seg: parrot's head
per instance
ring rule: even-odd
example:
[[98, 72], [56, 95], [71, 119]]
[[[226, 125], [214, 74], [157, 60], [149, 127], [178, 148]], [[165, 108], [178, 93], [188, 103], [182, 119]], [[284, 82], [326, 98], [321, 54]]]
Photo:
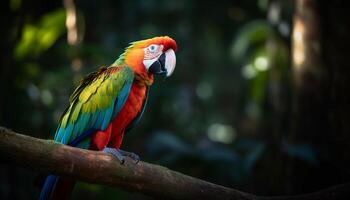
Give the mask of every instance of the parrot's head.
[[133, 69], [136, 74], [141, 75], [153, 76], [153, 74], [160, 75], [165, 75], [168, 77], [172, 74], [175, 68], [176, 63], [176, 59], [175, 52], [177, 48], [176, 42], [171, 38], [167, 36], [163, 36], [159, 37], [156, 37], [149, 39], [133, 42], [132, 42], [130, 46], [125, 49], [125, 51], [116, 62], [123, 62], [128, 66]]

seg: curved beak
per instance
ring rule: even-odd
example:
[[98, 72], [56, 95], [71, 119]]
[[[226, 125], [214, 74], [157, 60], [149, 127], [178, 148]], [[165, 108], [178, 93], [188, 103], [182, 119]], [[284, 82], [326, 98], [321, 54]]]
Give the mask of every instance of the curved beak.
[[173, 49], [168, 49], [167, 51], [161, 54], [158, 58], [150, 60], [144, 60], [143, 62], [145, 66], [148, 70], [151, 73], [159, 75], [161, 75], [165, 74], [167, 78], [168, 77], [172, 74], [175, 68], [176, 62], [176, 58], [175, 53]]

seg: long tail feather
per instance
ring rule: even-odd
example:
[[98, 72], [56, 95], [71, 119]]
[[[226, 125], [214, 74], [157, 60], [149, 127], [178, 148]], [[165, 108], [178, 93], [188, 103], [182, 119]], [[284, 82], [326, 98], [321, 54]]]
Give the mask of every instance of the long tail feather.
[[40, 194], [39, 200], [49, 200], [57, 182], [59, 177], [58, 176], [50, 175], [46, 177], [46, 179]]
[[69, 199], [75, 184], [75, 180], [65, 177], [60, 177], [52, 175], [49, 175], [46, 179], [44, 184], [40, 195], [39, 200], [64, 200]]
[[66, 200], [70, 199], [71, 194], [73, 190], [75, 184], [75, 180], [65, 177], [60, 177], [60, 178], [57, 182], [51, 198], [53, 199], [51, 200]]

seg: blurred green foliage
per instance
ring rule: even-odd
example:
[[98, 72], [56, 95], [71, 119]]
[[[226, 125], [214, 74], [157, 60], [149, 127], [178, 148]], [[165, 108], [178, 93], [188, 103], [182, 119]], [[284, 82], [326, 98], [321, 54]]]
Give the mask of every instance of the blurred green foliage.
[[[251, 1], [190, 1], [182, 0], [174, 1], [156, 0], [138, 1], [75, 1], [79, 27], [78, 34], [84, 38], [82, 42], [72, 45], [67, 44], [66, 9], [61, 2], [34, 1], [30, 2], [11, 0], [7, 8], [16, 16], [7, 28], [12, 31], [7, 39], [13, 48], [8, 59], [12, 65], [4, 66], [2, 83], [8, 93], [3, 95], [0, 123], [17, 131], [43, 138], [52, 138], [60, 115], [68, 104], [69, 95], [82, 77], [100, 66], [111, 64], [122, 52], [129, 42], [159, 35], [169, 35], [178, 42], [177, 67], [173, 76], [166, 80], [158, 79], [151, 90], [148, 106], [141, 122], [126, 138], [122, 148], [139, 154], [143, 160], [164, 165], [172, 169], [219, 184], [262, 193], [283, 193], [284, 189], [280, 187], [285, 177], [281, 171], [283, 159], [286, 155], [299, 157], [307, 163], [317, 163], [315, 153], [310, 146], [292, 146], [282, 142], [288, 131], [289, 124], [290, 70], [289, 47], [291, 19], [291, 1], [284, 1], [280, 6], [287, 14], [272, 22], [266, 17], [271, 10], [269, 0]], [[35, 199], [40, 191], [32, 185], [35, 174], [9, 166], [1, 166], [0, 199]], [[148, 199], [142, 195], [132, 194], [103, 186], [80, 183], [74, 192], [74, 199]], [[254, 175], [262, 170], [264, 174], [275, 173], [276, 178], [273, 183], [265, 184], [264, 179]], [[277, 162], [275, 157], [271, 158], [271, 154], [277, 155]]]
[[59, 9], [59, 10], [51, 12], [41, 17], [40, 21], [35, 25], [29, 24], [25, 24], [23, 28], [22, 37], [17, 44], [15, 50], [15, 56], [18, 60], [26, 56], [39, 56], [44, 51], [51, 47], [58, 38], [64, 33], [65, 29], [65, 23], [66, 15], [64, 9]]

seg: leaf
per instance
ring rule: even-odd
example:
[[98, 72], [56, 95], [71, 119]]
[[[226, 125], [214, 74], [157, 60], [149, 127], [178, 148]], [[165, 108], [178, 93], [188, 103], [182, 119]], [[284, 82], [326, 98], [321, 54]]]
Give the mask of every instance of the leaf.
[[249, 49], [255, 45], [257, 45], [263, 43], [271, 36], [269, 35], [274, 33], [271, 27], [266, 20], [256, 20], [247, 24], [240, 30], [235, 38], [231, 48], [231, 52], [232, 56], [235, 60], [244, 58], [242, 57], [247, 54]]
[[21, 59], [28, 56], [37, 56], [52, 46], [60, 36], [64, 33], [65, 27], [65, 13], [64, 9], [59, 9], [43, 16], [37, 24], [25, 24], [23, 28], [22, 37], [16, 46], [14, 51], [16, 58]]

